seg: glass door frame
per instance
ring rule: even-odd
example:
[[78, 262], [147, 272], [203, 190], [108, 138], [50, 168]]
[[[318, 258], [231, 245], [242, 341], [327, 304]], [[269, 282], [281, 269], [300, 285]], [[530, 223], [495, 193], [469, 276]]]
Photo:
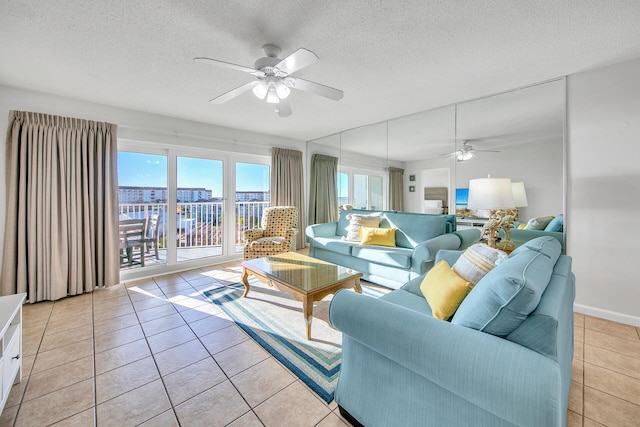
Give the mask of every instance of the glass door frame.
[[[120, 151], [167, 156], [167, 212], [172, 212], [168, 207], [177, 205], [177, 157], [188, 157], [222, 161], [223, 173], [223, 218], [235, 218], [235, 200], [236, 184], [235, 179], [236, 163], [246, 163], [263, 164], [271, 167], [270, 156], [246, 154], [185, 146], [177, 147], [172, 145], [125, 139], [119, 139], [117, 150]], [[185, 261], [177, 262], [177, 248], [175, 244], [171, 245], [166, 244], [167, 254], [166, 263], [147, 266], [143, 268], [120, 271], [120, 281], [127, 281], [191, 269], [236, 260], [242, 257], [242, 252], [236, 252], [235, 237], [235, 220], [229, 221], [223, 220], [223, 232], [222, 255], [212, 256]], [[177, 221], [175, 215], [167, 214], [165, 229], [167, 242], [175, 242]]]
[[361, 208], [354, 206], [354, 175], [367, 175], [367, 209], [370, 209], [372, 199], [371, 194], [372, 194], [371, 179], [374, 176], [382, 178], [382, 207], [375, 209], [377, 211], [383, 211], [388, 209], [388, 174], [385, 170], [380, 170], [357, 168], [346, 166], [338, 166], [338, 174], [342, 173], [347, 175], [348, 187], [348, 203], [352, 205], [356, 210]]

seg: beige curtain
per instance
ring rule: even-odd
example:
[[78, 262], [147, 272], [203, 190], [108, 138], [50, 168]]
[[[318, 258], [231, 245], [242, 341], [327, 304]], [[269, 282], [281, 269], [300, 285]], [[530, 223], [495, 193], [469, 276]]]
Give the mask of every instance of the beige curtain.
[[389, 203], [388, 209], [392, 210], [403, 211], [403, 179], [404, 169], [390, 167], [388, 168], [389, 178]]
[[97, 287], [112, 285], [119, 282], [119, 249], [117, 203], [117, 126], [113, 124], [20, 111], [10, 111], [6, 145], [7, 193], [5, 235], [0, 290], [1, 295], [27, 292], [27, 300], [32, 303], [45, 300], [54, 300], [91, 291]]
[[304, 209], [304, 178], [303, 171], [302, 152], [294, 150], [274, 147], [272, 153], [270, 190], [271, 192], [271, 206], [296, 206], [299, 210], [299, 216], [298, 233], [296, 243], [298, 249], [305, 247], [305, 219], [306, 215]]
[[313, 154], [311, 162], [311, 166], [309, 208], [309, 224], [333, 222], [338, 220], [337, 170], [338, 158], [320, 154]]

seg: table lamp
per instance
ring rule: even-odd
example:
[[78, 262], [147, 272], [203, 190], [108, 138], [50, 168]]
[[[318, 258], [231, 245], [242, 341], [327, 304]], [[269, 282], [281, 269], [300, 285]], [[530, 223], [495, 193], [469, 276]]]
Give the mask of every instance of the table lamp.
[[528, 202], [524, 184], [521, 180], [518, 182], [512, 182], [512, 186], [514, 202], [514, 207], [518, 208], [528, 207]]
[[[490, 211], [490, 217], [483, 229], [483, 235], [487, 234], [487, 242], [490, 247], [496, 247], [496, 235], [501, 227], [501, 223], [506, 209], [513, 209], [515, 204], [512, 184], [510, 178], [491, 178], [490, 175], [486, 178], [472, 179], [469, 183], [468, 208], [475, 210], [485, 209]], [[504, 211], [500, 213], [497, 211]]]

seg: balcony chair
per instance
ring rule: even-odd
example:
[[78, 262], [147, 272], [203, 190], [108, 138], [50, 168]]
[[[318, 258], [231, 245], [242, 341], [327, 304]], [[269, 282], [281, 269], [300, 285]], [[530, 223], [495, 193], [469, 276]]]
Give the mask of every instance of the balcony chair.
[[261, 222], [262, 228], [245, 230], [244, 235], [245, 244], [244, 249], [244, 260], [260, 258], [290, 251], [295, 251], [295, 238], [298, 232], [297, 228], [299, 217], [299, 212], [297, 207], [289, 206], [273, 207], [265, 208]]
[[156, 260], [160, 260], [158, 251], [159, 243], [159, 224], [160, 226], [159, 214], [150, 214], [147, 218], [145, 229], [145, 254], [150, 254], [150, 249], [153, 249]]
[[119, 221], [120, 249], [120, 263], [122, 268], [124, 265], [132, 266], [134, 262], [134, 250], [139, 250], [139, 262], [142, 267], [144, 266], [144, 260], [145, 232], [147, 220], [145, 219], [124, 219]]

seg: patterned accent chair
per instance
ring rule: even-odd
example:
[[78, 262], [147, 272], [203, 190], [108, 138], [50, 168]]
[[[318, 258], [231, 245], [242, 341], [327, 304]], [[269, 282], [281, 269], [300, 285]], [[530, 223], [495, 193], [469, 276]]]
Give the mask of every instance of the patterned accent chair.
[[299, 217], [299, 212], [297, 207], [291, 206], [280, 206], [265, 208], [261, 222], [262, 228], [246, 230], [244, 233], [245, 246], [244, 247], [244, 259], [246, 260], [264, 257], [290, 251], [295, 243], [295, 238], [298, 232], [297, 228]]

